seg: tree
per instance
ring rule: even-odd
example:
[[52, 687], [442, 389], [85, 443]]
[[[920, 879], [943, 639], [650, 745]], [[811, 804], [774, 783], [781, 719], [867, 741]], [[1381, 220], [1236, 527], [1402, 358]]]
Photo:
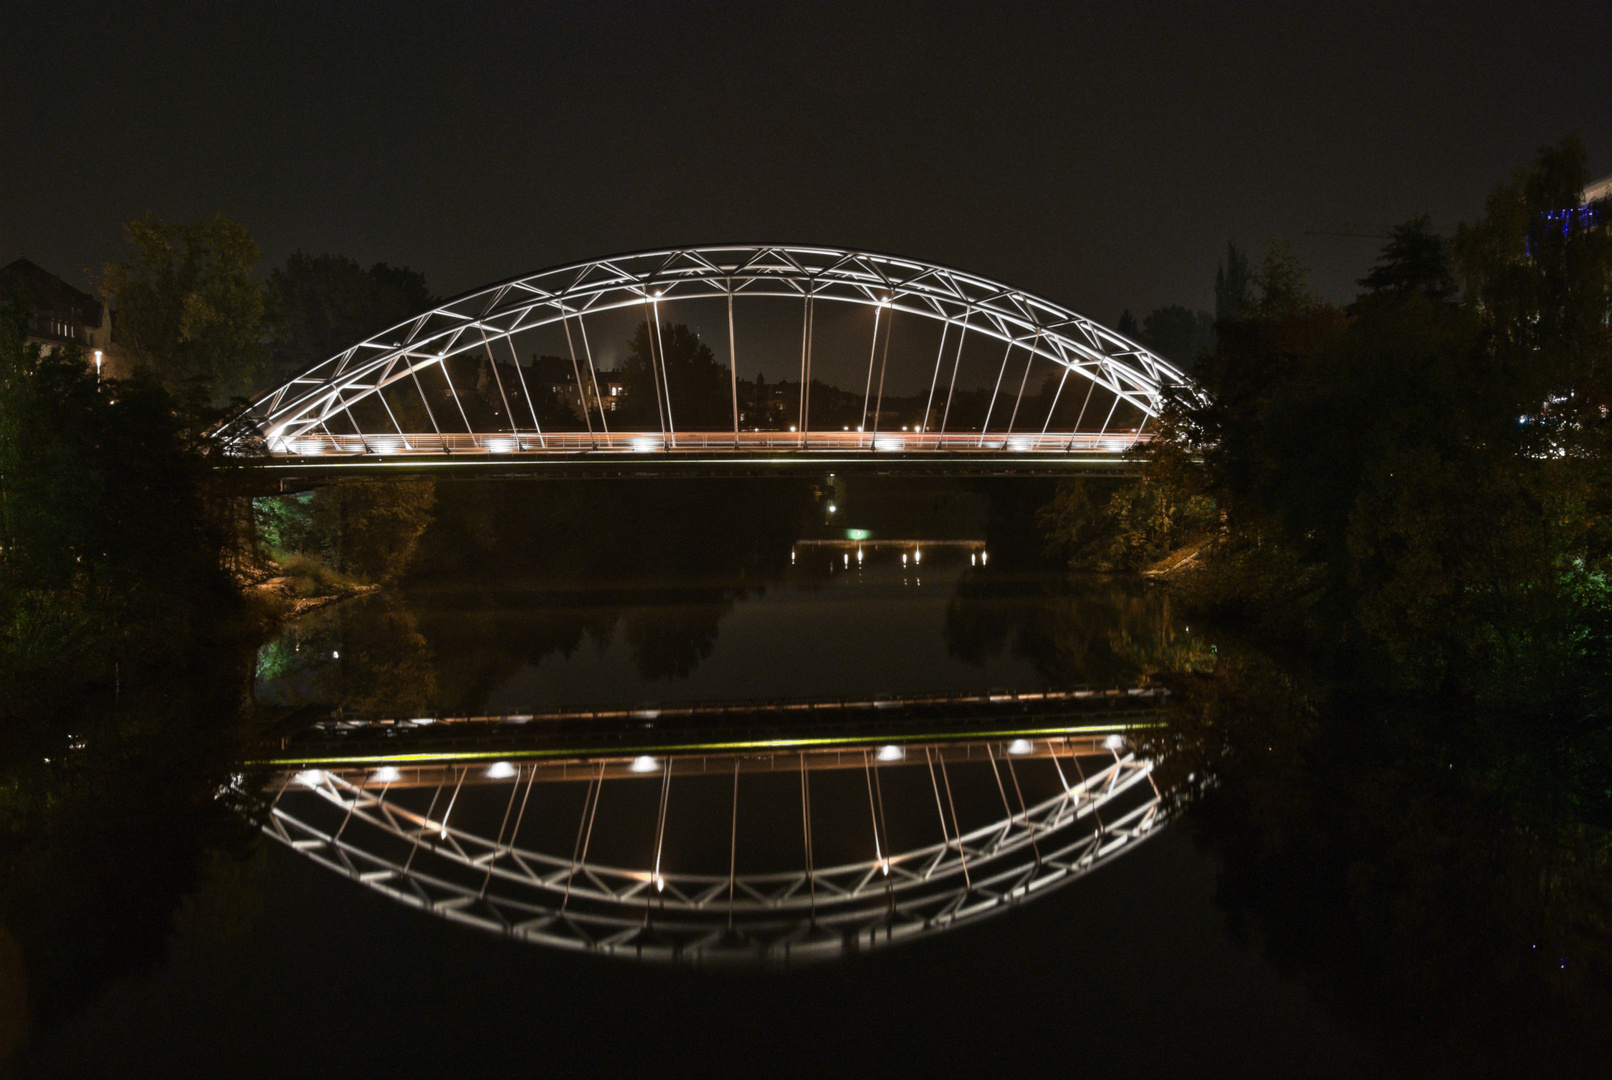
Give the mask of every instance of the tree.
[[730, 378], [727, 368], [718, 364], [712, 351], [687, 324], [662, 323], [652, 347], [648, 324], [638, 326], [620, 370], [625, 397], [618, 410], [620, 426], [636, 426], [645, 430], [659, 430], [663, 424], [673, 430], [731, 430], [732, 412]]
[[1458, 228], [1452, 247], [1467, 299], [1481, 310], [1489, 336], [1488, 359], [1518, 383], [1528, 413], [1540, 420], [1534, 427], [1543, 437], [1581, 439], [1603, 429], [1600, 413], [1612, 407], [1612, 331], [1606, 320], [1612, 305], [1612, 230], [1597, 215], [1606, 209], [1578, 206], [1588, 174], [1585, 150], [1578, 138], [1567, 138], [1556, 146], [1541, 148], [1530, 168], [1519, 169], [1489, 195], [1484, 218]]
[[1442, 301], [1454, 295], [1455, 286], [1443, 238], [1433, 231], [1430, 217], [1425, 214], [1393, 228], [1390, 240], [1370, 273], [1357, 282], [1369, 296], [1402, 300], [1414, 294]]
[[135, 364], [150, 370], [185, 409], [200, 410], [261, 389], [268, 373], [269, 354], [265, 340], [265, 291], [252, 275], [260, 250], [244, 228], [220, 215], [195, 223], [168, 222], [151, 214], [124, 226], [130, 260], [105, 266], [102, 289], [116, 310], [119, 340]]
[[1215, 319], [1224, 320], [1241, 317], [1250, 301], [1250, 289], [1251, 277], [1248, 259], [1233, 242], [1228, 242], [1226, 259], [1217, 268], [1215, 287], [1216, 305]]
[[337, 255], [312, 256], [299, 250], [268, 274], [267, 303], [275, 377], [284, 378], [330, 357], [347, 346], [422, 313], [434, 304], [423, 275], [406, 267], [398, 268], [377, 262], [366, 271], [355, 260]]
[[1207, 312], [1191, 310], [1181, 305], [1172, 305], [1156, 309], [1145, 317], [1142, 323], [1139, 341], [1153, 352], [1185, 368], [1193, 366], [1200, 356], [1212, 350], [1214, 343], [1213, 319]]
[[1134, 314], [1127, 308], [1122, 312], [1116, 325], [1116, 330], [1123, 336], [1132, 340], [1137, 340], [1142, 335]]
[[1269, 247], [1260, 267], [1252, 276], [1252, 282], [1259, 292], [1255, 307], [1259, 316], [1267, 318], [1288, 316], [1314, 306], [1316, 299], [1308, 284], [1308, 272], [1285, 240], [1277, 240]]
[[26, 344], [27, 312], [14, 306], [0, 322], [0, 682], [10, 693], [0, 704], [0, 717], [39, 704], [34, 692], [59, 703], [68, 686], [102, 677], [113, 662], [172, 655], [194, 645], [211, 616], [228, 610], [232, 594], [220, 560], [231, 539], [207, 497], [216, 475], [182, 430], [172, 400], [146, 368], [127, 381], [99, 381], [78, 350]]

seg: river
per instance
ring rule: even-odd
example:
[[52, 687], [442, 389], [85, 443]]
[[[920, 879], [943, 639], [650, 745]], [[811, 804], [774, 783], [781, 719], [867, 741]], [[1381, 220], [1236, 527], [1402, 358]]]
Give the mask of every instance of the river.
[[[651, 752], [618, 754], [620, 778], [553, 783], [528, 723], [490, 767], [484, 758], [410, 791], [391, 765], [315, 771], [327, 785], [347, 774], [358, 785], [332, 804], [287, 771], [247, 774], [271, 787], [280, 809], [344, 806], [332, 828], [359, 846], [355, 790], [369, 790], [443, 833], [412, 848], [435, 853], [450, 837], [467, 844], [498, 826], [492, 893], [507, 885], [510, 809], [525, 780], [519, 846], [574, 854], [585, 821], [597, 864], [653, 858], [676, 894], [706, 852], [718, 893], [724, 857], [768, 873], [818, 858], [800, 928], [757, 930], [737, 953], [666, 943], [676, 922], [660, 903], [666, 931], [603, 950], [551, 933], [488, 932], [488, 923], [398, 901], [407, 890], [359, 880], [315, 851], [265, 839], [243, 857], [213, 857], [154, 964], [114, 982], [37, 1038], [29, 1063], [40, 1075], [145, 1070], [266, 1075], [332, 1070], [413, 1074], [527, 1068], [616, 1073], [630, 1068], [984, 1072], [1035, 1065], [1201, 1074], [1350, 1071], [1363, 1052], [1337, 1016], [1233, 933], [1217, 901], [1217, 861], [1170, 821], [1144, 769], [1131, 775], [1158, 828], [1047, 889], [979, 907], [981, 917], [927, 919], [941, 929], [878, 948], [878, 933], [835, 930], [829, 864], [877, 852], [887, 868], [926, 867], [937, 879], [988, 873], [977, 842], [972, 868], [940, 865], [973, 814], [1030, 822], [1036, 805], [1075, 807], [1069, 786], [1109, 760], [1146, 763], [1114, 735], [995, 738], [992, 731], [1124, 730], [1135, 721], [1101, 697], [1157, 685], [1161, 673], [1214, 669], [1214, 637], [1177, 616], [1164, 591], [1133, 580], [1072, 577], [1028, 558], [1023, 521], [986, 488], [830, 479], [817, 485], [690, 485], [670, 495], [641, 488], [489, 487], [449, 495], [441, 511], [469, 508], [453, 530], [435, 529], [410, 574], [381, 593], [336, 604], [290, 622], [258, 651], [248, 695], [254, 716], [277, 717], [286, 761], [303, 753], [293, 735], [315, 719], [345, 738], [394, 720], [386, 753], [484, 718], [618, 711], [659, 719], [662, 729], [629, 733]], [[830, 704], [860, 734], [827, 748], [723, 752], [667, 726], [673, 713], [742, 706], [767, 719], [802, 703]], [[960, 704], [914, 713], [913, 701], [980, 699], [969, 732], [945, 727]], [[1051, 829], [1038, 834], [1031, 875], [1057, 862]], [[821, 720], [773, 729], [795, 739], [821, 732]], [[1096, 802], [1088, 824], [1123, 808]]]

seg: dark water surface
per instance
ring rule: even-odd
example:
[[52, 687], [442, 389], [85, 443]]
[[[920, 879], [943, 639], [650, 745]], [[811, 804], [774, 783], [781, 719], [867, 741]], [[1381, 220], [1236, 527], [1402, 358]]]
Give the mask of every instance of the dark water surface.
[[[640, 964], [523, 944], [402, 906], [267, 840], [244, 860], [216, 858], [181, 909], [161, 960], [140, 975], [119, 977], [85, 1005], [37, 1033], [28, 1067], [39, 1075], [397, 1073], [701, 1071], [996, 1074], [1008, 1068], [1100, 1069], [1122, 1075], [1352, 1072], [1360, 1061], [1357, 1041], [1294, 977], [1273, 971], [1258, 948], [1234, 942], [1215, 900], [1218, 863], [1173, 827], [1069, 886], [945, 934], [846, 960], [785, 969], [700, 970]], [[676, 502], [612, 504], [600, 512], [633, 523], [618, 532], [502, 525], [496, 506], [460, 525], [462, 544], [386, 592], [319, 610], [291, 624], [259, 651], [250, 694], [264, 714], [418, 717], [529, 711], [568, 706], [1055, 690], [1138, 686], [1159, 673], [1211, 667], [1213, 642], [1175, 615], [1161, 593], [1130, 581], [1073, 578], [1026, 563], [986, 497], [945, 487], [884, 499], [832, 485], [768, 496], [725, 494], [678, 514]], [[576, 504], [554, 508], [554, 522], [586, 520]], [[845, 539], [848, 527], [872, 533], [859, 544]]]

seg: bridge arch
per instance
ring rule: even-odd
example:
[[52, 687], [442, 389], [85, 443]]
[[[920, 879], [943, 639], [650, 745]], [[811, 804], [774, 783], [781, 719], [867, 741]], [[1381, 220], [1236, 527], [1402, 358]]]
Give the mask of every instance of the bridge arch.
[[[572, 453], [582, 451], [710, 450], [1013, 451], [1052, 454], [1121, 450], [1141, 439], [1171, 392], [1196, 393], [1183, 371], [1111, 329], [1043, 298], [976, 275], [900, 257], [825, 247], [722, 245], [634, 253], [558, 267], [472, 291], [348, 348], [260, 396], [229, 431], [229, 438], [259, 443], [271, 456]], [[746, 347], [735, 338], [735, 307], [760, 300], [799, 302], [800, 357], [793, 425], [768, 431], [741, 422], [739, 367]], [[730, 378], [731, 424], [680, 430], [659, 328], [676, 317], [680, 304], [726, 305], [726, 339], [706, 342]], [[863, 384], [838, 393], [862, 391], [861, 423], [825, 424], [812, 414], [816, 314], [827, 304], [871, 309]], [[657, 331], [649, 340], [658, 430], [613, 430], [601, 376], [597, 324], [631, 316]], [[516, 339], [561, 331], [578, 413], [575, 424], [543, 425]], [[912, 395], [912, 423], [880, 429], [886, 390], [898, 374], [887, 370], [897, 317], [940, 324], [939, 348], [907, 362], [906, 384], [928, 389]], [[1001, 352], [1000, 363], [985, 365], [990, 394], [983, 418], [964, 421], [954, 406], [965, 349], [985, 341]], [[481, 364], [477, 389], [455, 384], [465, 382], [465, 362]], [[475, 393], [491, 403], [475, 420], [465, 401]], [[1041, 397], [1025, 396], [1037, 368]]]

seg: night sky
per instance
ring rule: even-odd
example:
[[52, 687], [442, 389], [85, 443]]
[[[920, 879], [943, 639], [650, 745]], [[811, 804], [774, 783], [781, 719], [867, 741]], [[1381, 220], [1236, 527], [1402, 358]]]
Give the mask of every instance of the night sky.
[[1210, 308], [1214, 270], [1229, 238], [1258, 255], [1277, 236], [1291, 241], [1324, 297], [1347, 302], [1380, 242], [1312, 232], [1372, 232], [1427, 211], [1442, 230], [1480, 214], [1487, 191], [1542, 144], [1581, 133], [1596, 177], [1612, 172], [1612, 5], [1432, 4], [819, 5], [207, 4], [169, 6], [9, 2], [0, 13], [0, 262], [22, 254], [84, 286], [120, 251], [120, 224], [147, 211], [185, 220], [220, 212], [245, 224], [262, 245], [266, 269], [296, 249], [413, 266], [443, 296], [559, 263], [657, 246], [757, 240], [859, 247], [957, 266], [1046, 296], [1104, 321], [1171, 302]]

